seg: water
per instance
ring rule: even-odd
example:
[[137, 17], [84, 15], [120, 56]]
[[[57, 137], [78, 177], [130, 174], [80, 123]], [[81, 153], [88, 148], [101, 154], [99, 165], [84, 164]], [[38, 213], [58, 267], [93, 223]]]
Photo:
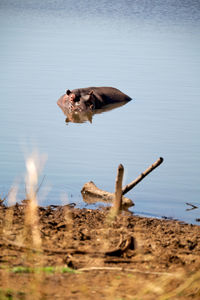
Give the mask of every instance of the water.
[[[199, 154], [200, 142], [199, 136], [200, 124], [199, 116], [200, 102], [200, 37], [199, 33], [200, 17], [200, 1], [194, 1], [88, 1], [0, 1], [0, 7], [0, 135], [0, 194], [5, 197], [14, 181], [19, 183], [18, 201], [24, 198], [25, 157], [35, 149], [48, 156], [40, 181], [45, 174], [45, 179], [38, 195], [41, 205], [64, 203], [64, 196], [70, 202], [76, 202], [80, 207], [84, 207], [80, 191], [85, 182], [92, 180], [100, 188], [110, 191], [114, 191], [117, 164], [122, 163], [125, 169], [124, 185], [131, 181], [162, 155], [164, 163], [126, 195], [135, 202], [134, 213], [147, 216], [168, 217], [199, 224], [195, 219], [200, 217], [200, 209], [187, 211], [186, 201], [200, 207], [200, 158]], [[103, 114], [94, 115], [92, 125], [88, 122], [81, 124], [65, 123], [65, 116], [56, 104], [57, 99], [67, 90], [86, 86], [113, 86], [132, 97], [133, 101], [124, 106]]]

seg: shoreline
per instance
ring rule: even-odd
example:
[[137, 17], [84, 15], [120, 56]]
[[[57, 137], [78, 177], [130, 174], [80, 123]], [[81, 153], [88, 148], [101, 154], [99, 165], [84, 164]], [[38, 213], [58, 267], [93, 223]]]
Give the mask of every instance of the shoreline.
[[[37, 208], [38, 223], [37, 227], [42, 242], [37, 250], [30, 237], [33, 231], [28, 233], [25, 222], [27, 203], [23, 204], [17, 204], [11, 207], [0, 205], [0, 221], [2, 234], [0, 236], [1, 262], [0, 273], [2, 278], [0, 291], [9, 288], [16, 291], [21, 290], [27, 295], [37, 267], [42, 264], [43, 268], [51, 268], [52, 276], [43, 271], [42, 276], [44, 299], [58, 295], [62, 298], [65, 294], [67, 299], [92, 299], [93, 289], [98, 300], [113, 295], [126, 299], [126, 295], [134, 295], [139, 288], [141, 294], [146, 284], [156, 284], [161, 285], [165, 282], [163, 293], [169, 293], [173, 292], [191, 276], [196, 275], [200, 280], [200, 226], [184, 223], [179, 221], [142, 217], [127, 213], [121, 214], [115, 218], [111, 217], [109, 208], [97, 209], [76, 208], [69, 205]], [[179, 299], [198, 299], [200, 294], [200, 286], [198, 290], [195, 283], [186, 288], [193, 294], [192, 298], [188, 295]], [[139, 298], [146, 299], [159, 299], [160, 292], [153, 290], [146, 297], [145, 293]], [[69, 273], [62, 271], [64, 267], [70, 269]], [[6, 268], [9, 275], [8, 281], [5, 273]], [[18, 287], [14, 286], [17, 279]], [[112, 287], [117, 281], [117, 287]], [[82, 286], [87, 290], [83, 292]], [[137, 286], [133, 285], [133, 279]], [[195, 291], [191, 292], [194, 287]]]

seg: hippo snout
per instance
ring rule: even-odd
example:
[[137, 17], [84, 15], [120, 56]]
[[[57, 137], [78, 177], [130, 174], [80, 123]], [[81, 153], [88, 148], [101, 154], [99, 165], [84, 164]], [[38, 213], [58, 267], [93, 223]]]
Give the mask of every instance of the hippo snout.
[[80, 112], [85, 111], [87, 110], [84, 102], [80, 101], [75, 101], [75, 99], [71, 97], [66, 94], [64, 94], [58, 99], [57, 104], [62, 110], [66, 112], [68, 111], [69, 113], [74, 112]]
[[57, 104], [59, 107], [64, 108], [66, 104], [67, 99], [67, 95], [65, 95], [67, 94], [63, 95], [58, 99]]

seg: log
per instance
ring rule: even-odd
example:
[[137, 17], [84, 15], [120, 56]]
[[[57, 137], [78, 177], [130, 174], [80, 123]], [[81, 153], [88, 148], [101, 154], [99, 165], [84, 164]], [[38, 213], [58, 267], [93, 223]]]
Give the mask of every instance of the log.
[[[115, 195], [114, 193], [110, 193], [106, 191], [104, 191], [98, 188], [94, 183], [95, 182], [90, 181], [90, 182], [85, 183], [81, 191], [83, 199], [86, 203], [92, 204], [98, 202], [113, 203], [115, 200]], [[122, 199], [122, 207], [124, 208], [129, 207], [134, 205], [133, 201], [130, 199], [123, 196]]]
[[133, 187], [134, 187], [142, 180], [151, 172], [156, 168], [162, 163], [164, 159], [161, 156], [155, 163], [150, 166], [142, 173], [133, 181], [129, 184], [128, 184], [122, 189], [122, 193], [123, 195], [130, 191]]

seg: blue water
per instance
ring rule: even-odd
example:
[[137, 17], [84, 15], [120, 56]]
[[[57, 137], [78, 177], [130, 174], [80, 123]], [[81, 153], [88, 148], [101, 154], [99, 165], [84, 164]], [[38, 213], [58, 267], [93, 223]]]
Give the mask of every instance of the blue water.
[[[61, 204], [65, 201], [77, 203], [80, 207], [84, 206], [80, 191], [85, 182], [92, 180], [100, 188], [109, 191], [114, 191], [117, 166], [122, 163], [125, 169], [124, 185], [131, 181], [162, 155], [164, 163], [126, 195], [136, 203], [132, 210], [136, 214], [160, 217], [164, 216], [199, 224], [195, 219], [200, 217], [200, 208], [189, 211], [186, 201], [200, 207], [200, 137], [200, 100], [200, 1], [194, 1], [75, 1], [22, 1], [0, 0], [0, 167], [0, 195], [4, 198], [15, 181], [19, 186], [18, 201], [25, 197], [24, 179], [25, 175], [25, 158], [35, 149], [47, 157], [40, 179], [45, 178], [38, 195], [40, 205]], [[103, 114], [98, 114], [93, 117], [93, 121], [80, 124], [70, 123], [66, 126], [64, 114], [55, 103], [65, 90], [89, 86], [114, 86], [134, 99], [124, 106]]]

